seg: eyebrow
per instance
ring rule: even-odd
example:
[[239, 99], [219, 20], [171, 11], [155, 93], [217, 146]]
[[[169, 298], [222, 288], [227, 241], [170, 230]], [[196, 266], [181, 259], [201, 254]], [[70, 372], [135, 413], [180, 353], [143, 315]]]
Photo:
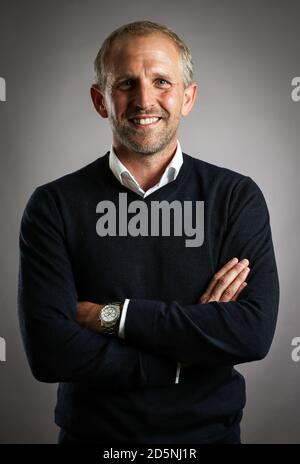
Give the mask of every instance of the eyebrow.
[[[168, 74], [164, 72], [155, 71], [153, 74], [155, 78], [162, 78], [167, 80], [171, 82], [175, 82], [175, 80], [171, 78], [172, 77]], [[114, 82], [118, 82], [129, 79], [136, 80], [140, 79], [138, 77], [133, 75], [133, 74], [126, 73], [126, 74], [118, 76], [117, 77]]]

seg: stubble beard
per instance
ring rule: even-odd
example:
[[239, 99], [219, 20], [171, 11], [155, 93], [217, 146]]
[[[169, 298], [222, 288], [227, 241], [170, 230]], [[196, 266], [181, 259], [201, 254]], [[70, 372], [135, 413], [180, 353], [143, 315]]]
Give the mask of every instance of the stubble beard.
[[129, 127], [131, 123], [121, 124], [110, 115], [109, 120], [113, 133], [122, 144], [129, 150], [141, 155], [154, 155], [164, 150], [172, 141], [176, 135], [179, 123], [177, 124], [168, 125], [165, 121], [160, 121], [159, 124], [165, 124], [165, 127], [161, 128], [160, 131], [151, 130], [151, 133], [147, 135], [146, 131], [150, 130], [145, 128], [144, 135], [142, 134], [143, 128], [138, 131], [133, 127]]

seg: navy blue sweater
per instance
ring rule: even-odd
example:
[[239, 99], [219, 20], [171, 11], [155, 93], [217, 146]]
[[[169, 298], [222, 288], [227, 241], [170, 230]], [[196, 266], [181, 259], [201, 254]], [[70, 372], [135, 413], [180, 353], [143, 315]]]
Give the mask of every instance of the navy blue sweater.
[[[20, 326], [29, 363], [35, 378], [42, 382], [59, 382], [55, 419], [57, 424], [79, 439], [104, 442], [175, 443], [207, 443], [222, 439], [241, 419], [245, 401], [245, 379], [232, 367], [237, 364], [259, 360], [265, 357], [272, 343], [278, 311], [279, 287], [267, 206], [259, 188], [251, 178], [184, 155], [184, 162], [176, 180], [149, 195], [144, 199], [120, 184], [109, 168], [107, 154], [75, 172], [36, 188], [26, 206], [22, 219], [20, 233], [20, 264], [18, 302]], [[119, 195], [127, 192], [127, 202], [144, 201], [150, 209], [151, 201], [204, 201], [204, 243], [197, 247], [186, 247], [186, 237], [173, 235], [167, 236], [99, 236], [95, 226], [100, 216], [96, 209], [99, 202], [109, 200], [118, 207]], [[116, 336], [95, 333], [80, 326], [76, 320], [76, 305], [77, 301], [105, 302], [120, 301], [130, 298], [125, 325], [125, 341]], [[197, 304], [198, 298], [205, 290], [214, 273], [233, 257], [250, 259], [250, 272], [247, 286], [236, 301]], [[177, 361], [190, 364], [181, 369], [180, 382], [175, 384]]]

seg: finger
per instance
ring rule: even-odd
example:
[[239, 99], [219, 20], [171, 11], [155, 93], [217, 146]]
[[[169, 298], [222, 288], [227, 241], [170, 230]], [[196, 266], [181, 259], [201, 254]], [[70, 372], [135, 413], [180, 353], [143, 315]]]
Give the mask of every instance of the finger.
[[222, 294], [222, 295], [217, 294], [213, 294], [211, 298], [214, 301], [221, 301], [226, 302], [231, 301], [242, 284], [246, 279], [249, 273], [250, 269], [247, 267], [241, 271], [233, 281], [233, 282], [226, 287]]
[[232, 300], [232, 301], [236, 301], [238, 298], [243, 289], [247, 286], [247, 282], [243, 282], [238, 290], [234, 296]]
[[248, 266], [247, 268], [243, 269], [235, 279], [225, 290], [219, 299], [219, 301], [226, 302], [231, 301], [240, 287], [244, 282], [246, 279], [248, 275], [250, 270]]
[[243, 282], [238, 289], [234, 295], [228, 300], [227, 298], [225, 299], [223, 299], [223, 295], [220, 300], [220, 301], [225, 302], [232, 301], [236, 301], [238, 298], [243, 289], [247, 286], [247, 283], [245, 282]]
[[203, 295], [201, 296], [199, 301], [203, 304], [206, 303], [209, 298], [210, 298], [211, 294], [219, 279], [221, 277], [228, 271], [238, 263], [238, 259], [235, 257], [228, 261], [213, 277], [209, 283], [209, 284]]
[[[219, 301], [221, 297], [224, 292], [228, 293], [228, 289], [226, 292], [226, 290], [232, 283], [241, 272], [248, 266], [249, 262], [247, 259], [244, 259], [238, 263], [219, 279], [211, 294], [211, 299], [214, 301]], [[237, 290], [238, 286], [236, 289]], [[232, 294], [231, 297], [233, 296]]]

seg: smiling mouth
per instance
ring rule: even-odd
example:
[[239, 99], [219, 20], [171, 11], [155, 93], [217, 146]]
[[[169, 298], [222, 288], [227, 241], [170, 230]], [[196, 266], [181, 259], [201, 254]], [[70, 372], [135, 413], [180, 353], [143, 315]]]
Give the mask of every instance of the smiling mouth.
[[157, 124], [163, 118], [159, 117], [149, 117], [145, 118], [132, 118], [128, 120], [135, 126], [138, 127], [142, 127], [144, 128], [153, 126]]

